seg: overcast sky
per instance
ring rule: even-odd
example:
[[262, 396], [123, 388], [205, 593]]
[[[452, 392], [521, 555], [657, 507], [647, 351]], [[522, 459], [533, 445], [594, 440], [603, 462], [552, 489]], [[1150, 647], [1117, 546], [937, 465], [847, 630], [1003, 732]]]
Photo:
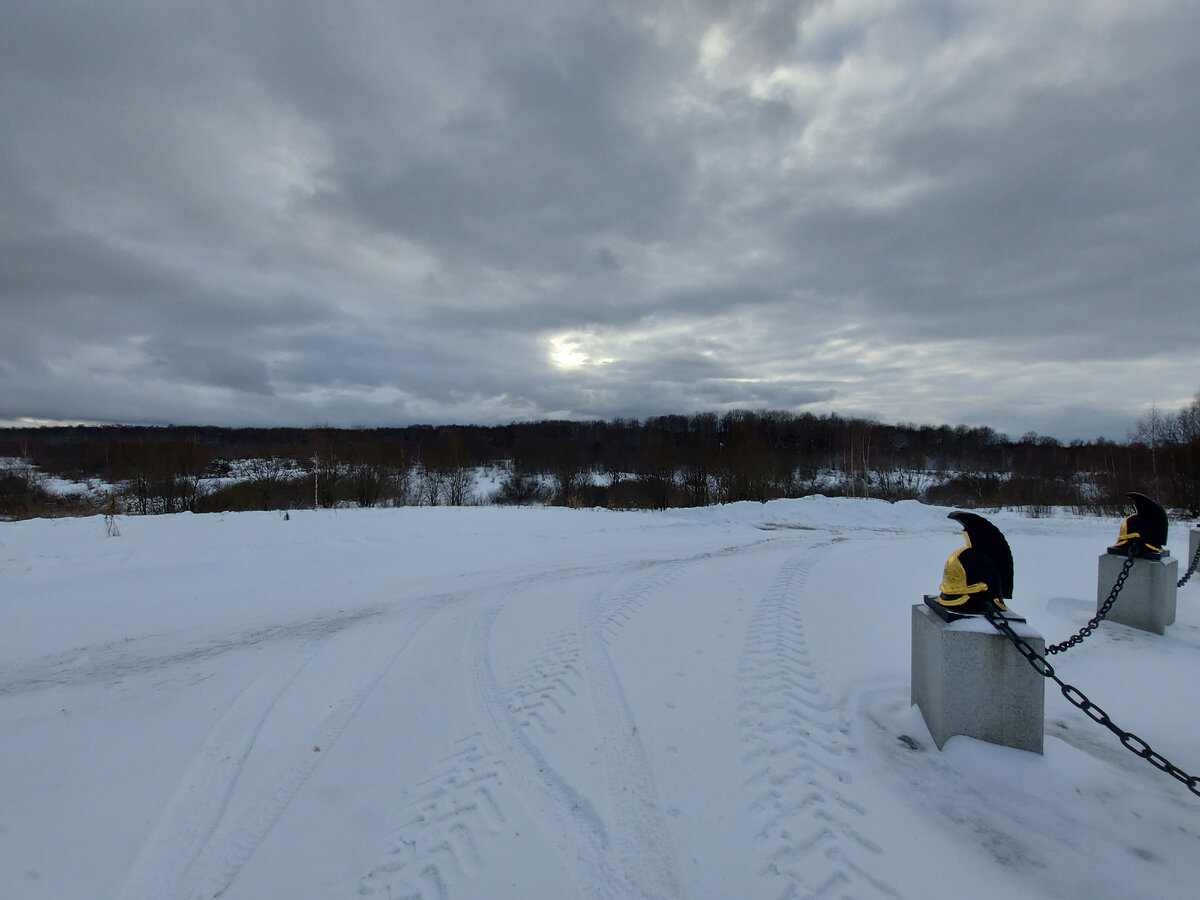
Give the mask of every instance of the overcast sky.
[[1200, 3], [1168, 0], [383, 0], [333, 3], [304, 0], [2, 0], [0, 21], [0, 420], [249, 425], [494, 424], [545, 418], [605, 418], [750, 408], [870, 416], [886, 422], [987, 425], [1015, 437], [1032, 430], [1062, 438], [1124, 437], [1151, 405], [1173, 413], [1200, 391]]

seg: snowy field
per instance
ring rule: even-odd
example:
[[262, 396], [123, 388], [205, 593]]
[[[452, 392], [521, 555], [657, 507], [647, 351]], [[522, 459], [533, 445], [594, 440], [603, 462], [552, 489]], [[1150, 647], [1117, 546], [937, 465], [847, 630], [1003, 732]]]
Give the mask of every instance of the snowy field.
[[[909, 698], [910, 606], [937, 589], [946, 558], [963, 543], [945, 508], [820, 498], [659, 513], [497, 508], [423, 508], [120, 518], [113, 538], [100, 517], [0, 524], [0, 896], [8, 900], [402, 898], [705, 898], [733, 900], [822, 897], [1192, 898], [1200, 878], [1200, 798], [1132, 754], [1047, 685], [1044, 756], [955, 737], [939, 753]], [[1083, 645], [1053, 659], [1059, 674], [1185, 771], [1200, 773], [1200, 576], [1179, 591], [1178, 621], [1161, 637], [1105, 622]], [[1051, 642], [1066, 639], [1094, 613], [1098, 557], [1116, 537], [1120, 520], [994, 514], [1016, 556], [1014, 608]], [[1185, 565], [1188, 528], [1174, 525], [1169, 549]]]

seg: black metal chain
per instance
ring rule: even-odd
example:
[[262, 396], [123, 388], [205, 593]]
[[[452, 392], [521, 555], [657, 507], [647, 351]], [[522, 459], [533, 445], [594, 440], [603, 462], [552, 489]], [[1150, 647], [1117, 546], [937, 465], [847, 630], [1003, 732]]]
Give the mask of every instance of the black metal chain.
[[1099, 706], [1093, 703], [1078, 689], [1062, 681], [1055, 673], [1053, 666], [1030, 644], [1018, 635], [1007, 621], [994, 610], [988, 609], [985, 614], [991, 624], [1007, 638], [1038, 673], [1055, 681], [1064, 697], [1092, 720], [1106, 727], [1118, 737], [1123, 746], [1161, 771], [1165, 772], [1188, 787], [1193, 794], [1200, 797], [1200, 777], [1189, 775], [1156, 752], [1142, 739], [1134, 734], [1120, 729]]
[[1131, 545], [1129, 555], [1116, 579], [1115, 583], [1108, 596], [1095, 615], [1081, 630], [1067, 640], [1047, 647], [1045, 652], [1049, 655], [1057, 654], [1077, 645], [1090, 635], [1099, 624], [1108, 614], [1121, 591], [1136, 559], [1135, 554], [1135, 547]]
[[1196, 553], [1194, 554], [1188, 569], [1181, 579], [1177, 581], [1177, 588], [1183, 587], [1195, 572], [1200, 562], [1200, 545], [1198, 545]]

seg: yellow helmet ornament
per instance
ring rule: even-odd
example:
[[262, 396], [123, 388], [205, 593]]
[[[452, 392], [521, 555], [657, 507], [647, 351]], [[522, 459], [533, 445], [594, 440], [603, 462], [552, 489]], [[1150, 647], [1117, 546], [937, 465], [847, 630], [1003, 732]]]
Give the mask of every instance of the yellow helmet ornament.
[[1013, 561], [1010, 547], [1002, 533], [990, 521], [976, 514], [958, 511], [947, 516], [962, 524], [967, 545], [951, 555], [946, 563], [939, 594], [935, 599], [937, 605], [960, 615], [980, 615], [988, 609], [1007, 611], [1004, 600], [1011, 599], [1013, 584]]
[[1135, 491], [1125, 494], [1134, 505], [1136, 512], [1122, 521], [1117, 543], [1109, 547], [1107, 553], [1124, 556], [1133, 555], [1140, 558], [1157, 560], [1168, 554], [1166, 548], [1168, 529], [1168, 517], [1163, 507], [1150, 497]]

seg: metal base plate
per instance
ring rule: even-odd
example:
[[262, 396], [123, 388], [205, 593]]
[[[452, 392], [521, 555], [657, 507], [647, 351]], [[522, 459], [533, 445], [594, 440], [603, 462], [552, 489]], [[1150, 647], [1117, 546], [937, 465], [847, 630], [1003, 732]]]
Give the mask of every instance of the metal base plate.
[[[939, 603], [937, 596], [925, 595], [924, 602], [941, 618], [948, 623], [961, 619], [974, 618], [986, 619], [982, 613], [960, 613]], [[1004, 613], [996, 610], [997, 614], [1007, 622], [1026, 623], [1026, 618], [1015, 614], [1010, 611]]]

